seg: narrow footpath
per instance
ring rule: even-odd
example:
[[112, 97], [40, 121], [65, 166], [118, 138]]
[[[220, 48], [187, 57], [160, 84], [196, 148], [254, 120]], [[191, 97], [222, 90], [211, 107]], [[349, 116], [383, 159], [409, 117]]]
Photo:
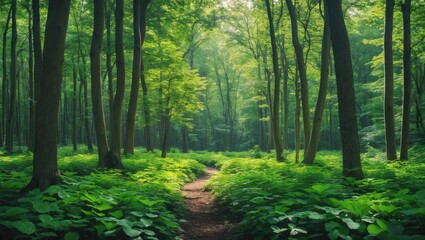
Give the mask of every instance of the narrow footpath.
[[225, 224], [223, 215], [220, 213], [218, 208], [214, 205], [211, 192], [203, 190], [206, 182], [211, 176], [213, 174], [218, 172], [219, 170], [207, 167], [207, 174], [193, 182], [189, 183], [182, 189], [186, 210], [185, 219], [188, 221], [183, 226], [184, 231], [183, 240], [223, 240], [227, 239], [231, 236], [230, 233], [231, 224]]

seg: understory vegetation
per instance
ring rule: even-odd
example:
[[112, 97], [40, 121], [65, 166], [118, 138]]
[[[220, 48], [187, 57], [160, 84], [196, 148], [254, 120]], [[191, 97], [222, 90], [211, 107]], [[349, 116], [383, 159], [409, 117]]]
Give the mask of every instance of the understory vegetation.
[[288, 156], [288, 162], [279, 163], [271, 159], [236, 158], [228, 161], [217, 160], [216, 164], [221, 167], [221, 173], [210, 181], [209, 185], [220, 205], [225, 208], [230, 220], [241, 221], [238, 236], [242, 239], [425, 239], [425, 192], [423, 185], [425, 178], [425, 167], [423, 147], [417, 147], [411, 150], [415, 158], [408, 162], [399, 162], [387, 163], [383, 154], [371, 151], [363, 156], [363, 167], [366, 177], [363, 181], [350, 178], [341, 178], [340, 153], [323, 151], [317, 157], [317, 162], [312, 166], [290, 163], [292, 155]]
[[52, 186], [42, 192], [37, 189], [23, 195], [18, 192], [28, 182], [31, 175], [31, 154], [25, 154], [6, 156], [2, 156], [0, 163], [0, 239], [22, 238], [27, 239], [44, 239], [49, 238], [70, 240], [75, 239], [131, 239], [139, 237], [143, 239], [173, 239], [181, 232], [180, 223], [183, 215], [183, 204], [179, 191], [183, 184], [194, 179], [205, 171], [205, 167], [194, 160], [186, 159], [182, 157], [163, 159], [155, 154], [144, 154], [138, 153], [124, 159], [126, 170], [97, 170], [97, 155], [90, 153], [75, 154], [71, 149], [61, 149], [59, 163], [63, 180], [63, 184]]
[[35, 190], [23, 195], [19, 192], [29, 180], [32, 171], [31, 154], [3, 155], [0, 161], [0, 238], [5, 239], [130, 239], [178, 239], [182, 232], [181, 225], [184, 221], [184, 209], [182, 197], [179, 191], [184, 184], [205, 173], [205, 165], [221, 168], [221, 172], [210, 180], [207, 187], [213, 191], [214, 198], [227, 215], [228, 221], [238, 223], [235, 232], [235, 239], [425, 239], [425, 192], [423, 185], [425, 178], [425, 160], [424, 147], [417, 145], [410, 150], [413, 158], [407, 162], [396, 161], [388, 163], [383, 152], [372, 149], [362, 155], [366, 179], [362, 180], [341, 177], [341, 153], [334, 151], [319, 151], [315, 164], [310, 166], [294, 163], [295, 153], [287, 151], [285, 162], [275, 162], [273, 153], [266, 153], [253, 150], [242, 152], [198, 152], [182, 153], [173, 150], [167, 159], [160, 158], [160, 152], [148, 153], [138, 148], [135, 155], [124, 157], [125, 170], [97, 169], [96, 154], [82, 151], [75, 153], [69, 148], [61, 148], [59, 155], [59, 162], [63, 183], [53, 186], [42, 192]]

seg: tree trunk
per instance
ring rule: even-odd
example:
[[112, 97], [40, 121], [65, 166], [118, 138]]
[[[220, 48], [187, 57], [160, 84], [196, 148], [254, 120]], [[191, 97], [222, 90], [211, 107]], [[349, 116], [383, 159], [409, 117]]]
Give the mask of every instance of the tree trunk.
[[125, 64], [123, 42], [123, 31], [124, 23], [123, 25], [124, 13], [124, 0], [116, 0], [115, 23], [115, 43], [116, 59], [117, 79], [117, 83], [116, 92], [114, 97], [113, 108], [113, 112], [111, 124], [110, 155], [110, 168], [123, 168], [121, 157], [121, 130], [122, 122], [121, 118], [122, 106], [124, 98], [125, 88]]
[[282, 104], [283, 110], [283, 118], [282, 122], [283, 127], [283, 131], [282, 139], [283, 137], [282, 146], [283, 150], [287, 150], [288, 148], [288, 136], [289, 128], [288, 124], [289, 102], [289, 92], [288, 88], [289, 70], [289, 65], [285, 51], [285, 40], [284, 35], [282, 35], [281, 52], [281, 62], [283, 69], [283, 94], [282, 98], [283, 102]]
[[[170, 123], [170, 121], [169, 108], [167, 107], [163, 114], [162, 118], [163, 118], [161, 122], [162, 122], [162, 126], [161, 126], [163, 134], [162, 133], [161, 146], [161, 156], [162, 158], [166, 158], [167, 153], [169, 144]], [[168, 106], [168, 102], [167, 105]]]
[[34, 117], [30, 127], [32, 130], [32, 134], [30, 130], [29, 150], [34, 152], [34, 148], [35, 142], [34, 144], [35, 134], [35, 123], [36, 107], [40, 94], [40, 86], [42, 67], [42, 60], [43, 62], [42, 53], [41, 43], [40, 24], [40, 17], [39, 0], [32, 0], [33, 16], [33, 35], [34, 57], [34, 96], [33, 100], [34, 104]]
[[[90, 123], [88, 105], [88, 90], [87, 81], [86, 77], [85, 77], [83, 81], [84, 86], [84, 121], [86, 133], [86, 141], [87, 147], [89, 151], [93, 151], [93, 148], [91, 136]], [[83, 59], [83, 63], [85, 67], [85, 62]], [[84, 72], [84, 76], [86, 76], [85, 72], [85, 69]]]
[[6, 143], [5, 147], [8, 152], [13, 152], [13, 139], [16, 110], [16, 88], [17, 76], [16, 78], [17, 72], [17, 56], [16, 52], [17, 38], [16, 13], [16, 0], [12, 0], [11, 10], [12, 18], [12, 25], [11, 29], [12, 31], [12, 35], [10, 55], [11, 60], [10, 67], [10, 78], [9, 103], [9, 107], [6, 122]]
[[349, 177], [353, 177], [357, 179], [361, 179], [364, 177], [362, 171], [360, 155], [360, 147], [357, 126], [357, 121], [355, 95], [354, 86], [353, 73], [350, 48], [348, 36], [342, 12], [341, 0], [325, 0], [328, 1], [329, 11], [329, 18], [331, 35], [331, 39], [333, 51], [335, 68], [339, 109], [340, 128], [342, 148], [343, 158], [343, 176]]
[[408, 160], [409, 135], [410, 119], [410, 113], [411, 81], [411, 31], [410, 17], [411, 5], [411, 0], [406, 0], [402, 6], [403, 20], [403, 96], [402, 119], [401, 135], [400, 152], [400, 160]]
[[323, 114], [325, 107], [328, 79], [329, 73], [330, 51], [330, 35], [328, 13], [328, 8], [326, 0], [324, 6], [324, 24], [322, 44], [321, 61], [321, 71], [319, 93], [316, 105], [312, 129], [307, 151], [303, 161], [306, 164], [313, 164], [315, 157], [318, 147], [320, 139], [320, 132]]
[[0, 147], [2, 147], [4, 142], [3, 138], [6, 131], [5, 125], [6, 119], [6, 110], [8, 106], [7, 101], [8, 103], [8, 93], [7, 89], [8, 85], [7, 72], [6, 49], [7, 43], [7, 34], [11, 17], [12, 8], [10, 8], [6, 22], [5, 28], [3, 34], [3, 39], [2, 60], [2, 106], [1, 127], [0, 134], [1, 132], [0, 139]]
[[296, 10], [291, 0], [285, 0], [289, 13], [291, 19], [292, 31], [292, 40], [295, 51], [296, 59], [299, 72], [300, 76], [301, 94], [302, 108], [303, 121], [304, 133], [304, 151], [307, 151], [309, 142], [311, 128], [310, 130], [309, 105], [308, 83], [306, 73], [306, 69], [304, 61], [304, 55], [302, 47], [299, 41], [298, 34], [298, 28]]
[[33, 41], [34, 43], [33, 36], [33, 24], [32, 26], [33, 18], [33, 14], [28, 3], [27, 7], [28, 19], [28, 45], [29, 51], [28, 56], [28, 69], [29, 67], [28, 74], [28, 94], [29, 116], [29, 120], [28, 139], [27, 143], [29, 151], [33, 151], [34, 145], [34, 136], [35, 110], [34, 105], [35, 101], [34, 90], [34, 58]]
[[73, 87], [72, 106], [72, 115], [73, 113], [72, 120], [72, 138], [73, 150], [76, 151], [77, 151], [78, 146], [77, 143], [77, 71], [73, 60], [72, 59], [73, 67]]
[[384, 112], [385, 116], [384, 120], [385, 126], [386, 148], [387, 160], [396, 160], [397, 158], [395, 143], [395, 134], [394, 111], [394, 88], [393, 65], [392, 35], [393, 27], [393, 17], [395, 0], [386, 0], [385, 22], [384, 41], [384, 76], [385, 80], [384, 89]]
[[277, 48], [274, 29], [273, 18], [269, 0], [266, 0], [267, 11], [270, 29], [270, 35], [272, 50], [273, 69], [274, 73], [274, 95], [273, 106], [272, 123], [274, 142], [275, 143], [276, 157], [277, 161], [283, 161], [281, 139], [280, 133], [279, 110], [280, 82], [281, 74], [280, 74], [278, 58]]
[[36, 188], [43, 190], [51, 185], [60, 181], [60, 175], [57, 160], [57, 141], [58, 121], [57, 121], [61, 87], [61, 82], [64, 59], [65, 41], [67, 27], [70, 8], [70, 0], [63, 0], [61, 1], [49, 1], [45, 34], [44, 51], [40, 88], [39, 102], [36, 104], [35, 147], [33, 161], [33, 175], [31, 181], [23, 190], [26, 191]]
[[[112, 56], [111, 35], [111, 24], [112, 6], [108, 5], [108, 1], [104, 1], [105, 7], [104, 5], [105, 10], [107, 5], [108, 6], [106, 16], [105, 14], [106, 36], [107, 47], [106, 54], [106, 67], [108, 83], [108, 94], [109, 119], [108, 123], [112, 123], [113, 113], [113, 104], [114, 100], [113, 87], [113, 73]], [[110, 125], [109, 128], [110, 130]]]
[[90, 54], [91, 64], [91, 90], [92, 98], [93, 118], [95, 127], [97, 147], [98, 149], [99, 167], [103, 168], [105, 167], [109, 167], [108, 158], [108, 147], [105, 124], [103, 108], [101, 89], [101, 58], [100, 54], [101, 54], [103, 34], [104, 24], [104, 0], [94, 0], [94, 13], [93, 34], [91, 44]]
[[[146, 14], [147, 4], [145, 0], [133, 0], [133, 23], [134, 41], [132, 79], [130, 98], [128, 109], [126, 127], [125, 145], [124, 152], [128, 154], [133, 154], [134, 152], [135, 123], [136, 116], [137, 104], [139, 93], [139, 81], [141, 73], [141, 59], [142, 61], [141, 53], [142, 55], [141, 49], [143, 44], [142, 39], [144, 40], [145, 33], [146, 27]], [[142, 25], [144, 25], [142, 29]], [[144, 30], [144, 32], [140, 31]]]

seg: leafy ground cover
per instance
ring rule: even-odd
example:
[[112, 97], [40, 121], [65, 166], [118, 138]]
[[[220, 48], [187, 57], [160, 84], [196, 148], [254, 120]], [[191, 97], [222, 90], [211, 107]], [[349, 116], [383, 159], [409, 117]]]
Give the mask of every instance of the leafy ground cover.
[[95, 154], [83, 152], [76, 153], [66, 147], [60, 151], [59, 164], [64, 182], [59, 185], [50, 187], [45, 191], [34, 190], [24, 195], [18, 192], [30, 179], [32, 154], [17, 154], [9, 156], [2, 156], [0, 162], [0, 238], [5, 239], [19, 238], [28, 239], [43, 239], [47, 238], [60, 239], [131, 239], [135, 238], [150, 239], [173, 239], [181, 233], [180, 225], [183, 214], [183, 203], [179, 190], [183, 184], [190, 181], [205, 172], [205, 167], [196, 161], [188, 159], [181, 155], [172, 156], [166, 159], [159, 158], [159, 154], [137, 153], [136, 155], [124, 158], [125, 170], [96, 170], [97, 159]]
[[341, 178], [341, 154], [334, 152], [320, 152], [316, 162], [313, 166], [293, 164], [293, 154], [288, 155], [288, 162], [278, 163], [272, 159], [241, 156], [228, 160], [218, 154], [213, 164], [221, 166], [221, 173], [211, 180], [209, 184], [218, 203], [227, 210], [229, 216], [241, 221], [239, 235], [240, 239], [425, 239], [425, 191], [423, 187], [425, 179], [425, 161], [424, 148], [417, 146], [409, 152], [413, 159], [406, 162], [385, 163], [383, 154], [372, 150], [363, 156], [363, 167], [367, 178], [360, 181], [349, 178]]

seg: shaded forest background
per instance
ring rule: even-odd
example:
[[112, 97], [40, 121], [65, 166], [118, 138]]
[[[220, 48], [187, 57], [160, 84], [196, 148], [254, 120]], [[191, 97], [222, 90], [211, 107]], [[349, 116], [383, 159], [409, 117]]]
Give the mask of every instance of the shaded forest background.
[[[149, 148], [178, 148], [183, 150], [238, 151], [256, 148], [266, 152], [274, 148], [271, 123], [274, 89], [273, 81], [274, 77], [267, 15], [263, 1], [222, 1], [214, 0], [192, 1], [156, 1], [140, 1], [144, 8], [140, 17], [133, 14], [134, 5], [126, 1], [123, 7], [123, 32], [124, 72], [117, 69], [116, 40], [115, 1], [105, 1], [105, 26], [101, 56], [101, 91], [107, 134], [110, 139], [113, 117], [121, 120], [121, 146], [131, 153], [131, 147], [125, 147], [131, 97], [131, 91], [139, 90], [135, 120], [134, 145]], [[293, 5], [298, 26], [297, 32], [308, 84], [307, 92], [302, 89], [293, 40], [291, 20], [287, 5], [281, 0], [272, 4], [279, 58], [279, 71], [283, 78], [278, 92], [281, 96], [279, 109], [281, 138], [283, 149], [304, 149], [305, 115], [312, 121], [319, 88], [324, 4], [319, 1], [295, 1]], [[34, 32], [34, 5], [29, 1], [16, 1], [16, 33], [13, 29], [13, 9], [8, 1], [2, 1], [0, 9], [0, 30], [3, 35], [2, 47], [1, 122], [0, 144], [10, 151], [31, 149], [33, 109], [36, 102], [34, 58], [37, 54]], [[369, 148], [385, 149], [385, 136], [383, 102], [384, 96], [384, 61], [383, 42], [385, 1], [344, 1], [343, 10], [350, 42], [361, 150], [365, 151]], [[66, 38], [58, 121], [57, 143], [63, 145], [73, 144], [75, 148], [92, 148], [97, 142], [93, 117], [90, 51], [94, 18], [92, 1], [72, 1]], [[423, 93], [425, 79], [424, 30], [424, 1], [413, 1], [411, 8], [411, 56], [412, 102], [410, 124], [411, 131], [409, 142], [424, 143], [425, 131], [422, 114], [424, 110]], [[402, 2], [396, 0], [394, 8], [393, 47], [394, 69], [394, 104], [395, 134], [398, 144], [402, 115], [403, 78], [402, 55], [403, 46]], [[331, 55], [328, 87], [320, 135], [319, 149], [341, 149], [334, 68]], [[138, 76], [134, 74], [134, 31], [134, 18], [138, 18], [147, 31], [142, 37], [143, 69]], [[113, 106], [117, 91], [117, 78], [121, 73], [125, 78], [122, 110], [117, 117]], [[47, 9], [47, 1], [40, 1], [40, 39], [43, 44]], [[138, 85], [132, 85], [132, 78], [140, 79]], [[304, 106], [308, 107], [307, 115], [301, 112]], [[7, 138], [12, 138], [12, 144], [6, 142]], [[302, 99], [306, 95], [307, 103]]]

